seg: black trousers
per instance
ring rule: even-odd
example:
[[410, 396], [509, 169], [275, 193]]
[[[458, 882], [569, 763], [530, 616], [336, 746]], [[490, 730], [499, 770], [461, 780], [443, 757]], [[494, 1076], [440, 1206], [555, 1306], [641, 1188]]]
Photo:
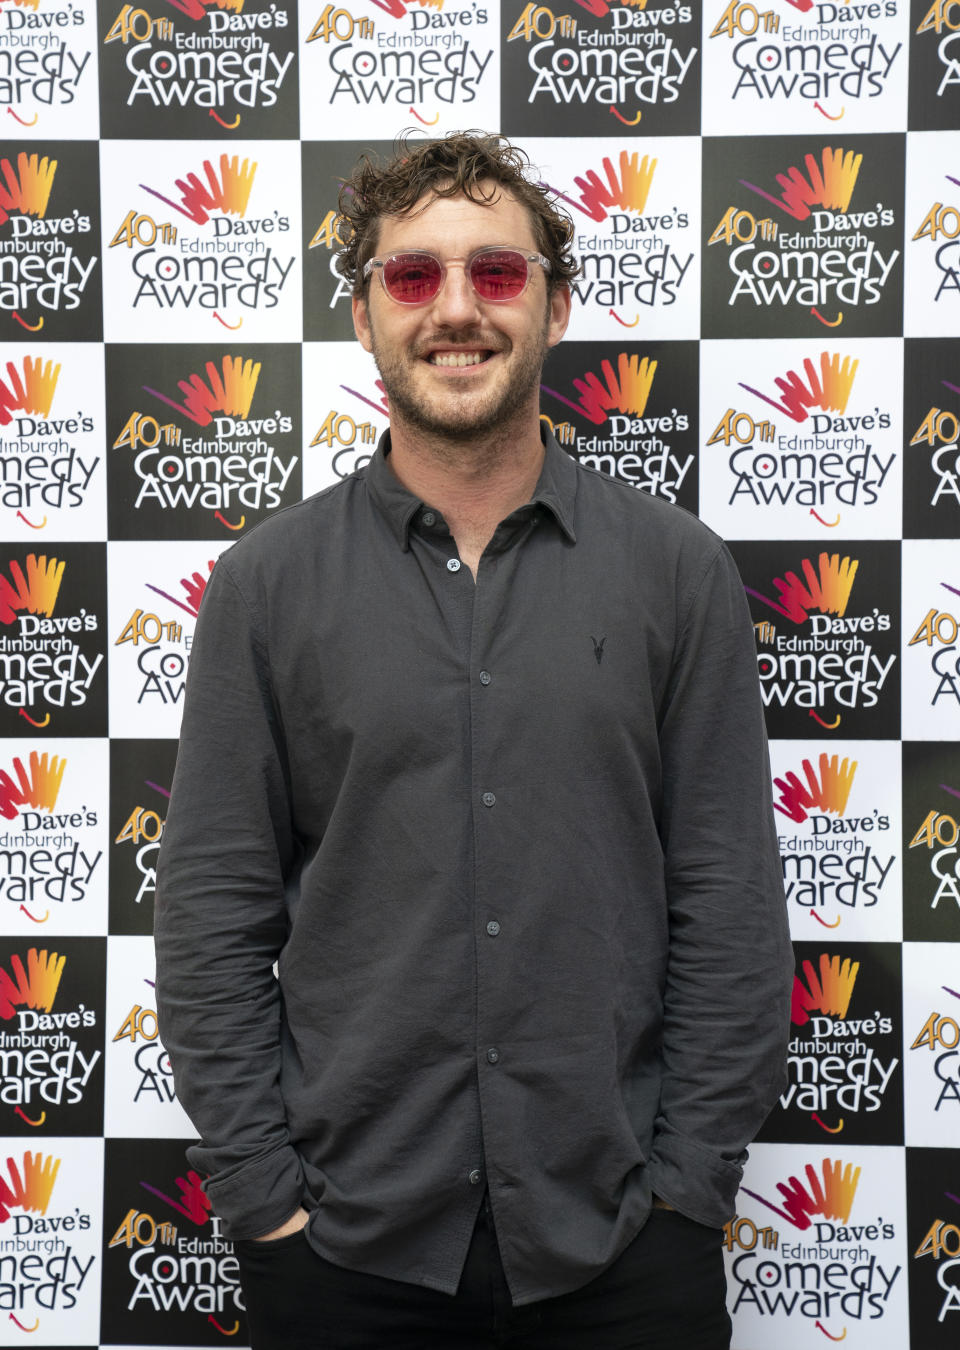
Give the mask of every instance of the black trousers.
[[457, 1294], [453, 1297], [418, 1286], [350, 1271], [333, 1265], [313, 1252], [302, 1232], [270, 1242], [242, 1241], [235, 1243], [253, 1350], [723, 1350], [731, 1343], [719, 1230], [696, 1224], [673, 1210], [654, 1209], [646, 1226], [609, 1269], [579, 1290], [518, 1308], [512, 1306], [486, 1201], [480, 1211]]

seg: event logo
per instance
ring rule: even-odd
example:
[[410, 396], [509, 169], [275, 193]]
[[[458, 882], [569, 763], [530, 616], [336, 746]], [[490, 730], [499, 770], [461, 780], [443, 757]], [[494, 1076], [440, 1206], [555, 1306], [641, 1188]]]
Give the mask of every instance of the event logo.
[[910, 96], [910, 127], [920, 129], [955, 129], [960, 79], [960, 21], [952, 0], [934, 0], [929, 5], [921, 4], [914, 14], [919, 18], [911, 47]]
[[727, 1231], [727, 1250], [740, 1252], [727, 1264], [733, 1298], [730, 1312], [764, 1327], [769, 1317], [795, 1317], [813, 1323], [832, 1341], [845, 1339], [847, 1328], [835, 1335], [824, 1324], [835, 1319], [857, 1323], [882, 1318], [901, 1268], [884, 1264], [885, 1253], [870, 1249], [877, 1243], [894, 1239], [896, 1226], [881, 1215], [862, 1222], [852, 1214], [863, 1169], [838, 1159], [823, 1159], [820, 1169], [807, 1162], [802, 1178], [794, 1175], [776, 1185], [781, 1203], [777, 1203], [744, 1186], [740, 1189], [799, 1232], [808, 1233], [814, 1245], [797, 1241], [781, 1241], [779, 1232], [766, 1240], [762, 1251], [757, 1249], [755, 1225], [737, 1219]]
[[[946, 699], [948, 708], [960, 709], [960, 659], [957, 648], [958, 624], [952, 613], [935, 606], [930, 608], [909, 640], [908, 647], [923, 645], [930, 651], [930, 667], [935, 679], [929, 706], [936, 708], [941, 699]], [[941, 587], [955, 595], [960, 595], [960, 587], [941, 581]]]
[[689, 229], [689, 214], [673, 206], [670, 210], [644, 214], [659, 160], [621, 150], [616, 165], [609, 156], [602, 158], [600, 174], [595, 168], [573, 178], [580, 195], [555, 194], [570, 206], [597, 224], [608, 222], [609, 232], [586, 235], [577, 232], [576, 243], [580, 274], [571, 284], [572, 297], [584, 308], [593, 307], [629, 328], [639, 322], [639, 312], [631, 320], [623, 318], [637, 305], [647, 309], [674, 305], [696, 255], [691, 251], [671, 247], [672, 232]]
[[[747, 316], [752, 336], [779, 335], [802, 314], [821, 325], [874, 336], [902, 327], [902, 263], [897, 203], [903, 168], [903, 147], [891, 137], [870, 136], [857, 147], [823, 143], [817, 148], [796, 139], [717, 142], [721, 167], [704, 200], [710, 279], [704, 306], [705, 326], [717, 328], [716, 336], [743, 336], [743, 318]], [[711, 309], [721, 307], [712, 320]]]
[[[954, 412], [935, 405], [930, 406], [909, 442], [911, 448], [920, 445], [928, 447], [929, 465], [933, 486], [925, 505], [932, 510], [943, 501], [954, 503], [953, 511], [960, 509], [960, 454], [958, 450], [958, 437], [960, 433], [960, 421]], [[942, 385], [953, 394], [960, 394], [960, 385], [943, 379]], [[951, 513], [951, 522], [956, 524], [955, 516]]]
[[[960, 827], [955, 816], [949, 811], [935, 807], [929, 810], [909, 841], [908, 848], [925, 850], [929, 861], [929, 871], [933, 878], [933, 890], [929, 905], [930, 910], [937, 911], [943, 901], [945, 910], [953, 911], [952, 902], [960, 914], [960, 859], [957, 845], [960, 838]], [[960, 788], [941, 783], [939, 789], [954, 798], [960, 798]]]
[[[819, 2], [812, 23], [781, 22], [781, 15], [771, 8], [760, 13], [752, 4], [731, 0], [711, 32], [708, 39], [727, 40], [735, 82], [726, 95], [732, 102], [741, 97], [753, 111], [777, 101], [789, 103], [806, 102], [825, 117], [843, 116], [847, 100], [875, 99], [883, 94], [903, 43], [886, 45], [879, 34], [862, 19], [897, 18], [896, 0], [860, 7]], [[806, 13], [814, 9], [813, 3], [796, 7]]]
[[[787, 902], [795, 904], [827, 927], [837, 928], [843, 918], [875, 907], [882, 898], [885, 884], [893, 892], [896, 882], [896, 854], [878, 852], [875, 835], [891, 830], [891, 816], [875, 805], [868, 813], [848, 815], [849, 802], [859, 762], [822, 751], [816, 764], [804, 757], [799, 773], [792, 769], [773, 781], [780, 794], [774, 809], [794, 823], [795, 834], [778, 836]], [[795, 828], [807, 824], [806, 831]]]
[[506, 15], [503, 92], [505, 121], [526, 133], [548, 133], [551, 120], [560, 130], [599, 136], [616, 129], [611, 119], [630, 129], [640, 124], [653, 135], [669, 126], [674, 133], [696, 131], [690, 116], [696, 97], [695, 61], [699, 54], [700, 6], [678, 3], [659, 7], [581, 3], [576, 11], [557, 14], [547, 6], [528, 3], [517, 18]]
[[113, 1044], [128, 1039], [131, 1045], [136, 1078], [132, 1099], [135, 1105], [143, 1099], [158, 1106], [167, 1105], [176, 1100], [171, 1061], [159, 1037], [156, 1010], [134, 1003], [113, 1038]]
[[[96, 147], [61, 144], [56, 155], [24, 150], [0, 159], [0, 310], [9, 314], [21, 328], [38, 333], [47, 323], [79, 309], [97, 263], [95, 222], [90, 211], [64, 200], [65, 196], [95, 199], [97, 184], [95, 157]], [[60, 155], [65, 157], [80, 190], [71, 195], [69, 181], [65, 191], [54, 193], [54, 184], [60, 185]], [[77, 325], [57, 322], [47, 336], [82, 336]], [[100, 334], [100, 316], [87, 315], [85, 339], [97, 339]], [[99, 307], [99, 296], [91, 286], [90, 304]]]
[[781, 632], [768, 620], [756, 626], [759, 643], [758, 664], [764, 706], [803, 709], [825, 730], [838, 729], [846, 710], [874, 707], [896, 663], [896, 653], [879, 650], [878, 636], [893, 632], [891, 615], [875, 606], [870, 613], [847, 615], [860, 560], [849, 556], [825, 552], [803, 559], [799, 568], [773, 580], [774, 598], [746, 585], [746, 592], [795, 627], [805, 626], [809, 635]]
[[[574, 413], [577, 421], [554, 421], [542, 413], [561, 445], [583, 464], [665, 499], [676, 502], [696, 458], [694, 450], [680, 449], [692, 427], [689, 413], [672, 405], [670, 394], [676, 395], [675, 387], [666, 394], [666, 406], [648, 408], [659, 363], [656, 358], [622, 350], [612, 357], [599, 359], [594, 344], [582, 344], [572, 355], [573, 361], [586, 354], [596, 365], [571, 378], [575, 400], [543, 382], [541, 393]], [[561, 355], [570, 364], [570, 351]], [[679, 354], [671, 349], [668, 360]]]
[[[155, 613], [137, 608], [128, 619], [114, 645], [119, 646], [129, 643], [136, 652], [136, 667], [139, 674], [135, 681], [139, 689], [136, 702], [139, 707], [176, 707], [184, 696], [188, 657], [177, 649], [182, 645], [187, 654], [192, 641], [192, 629], [185, 634], [182, 619], [174, 618], [163, 620]], [[180, 598], [151, 583], [145, 585], [192, 619], [196, 618], [209, 573], [213, 569], [214, 561], [209, 559], [207, 575], [198, 570], [180, 580], [182, 594]]]
[[[99, 616], [82, 607], [79, 613], [53, 616], [67, 564], [64, 560], [30, 553], [23, 564], [17, 559], [10, 562], [8, 575], [0, 574], [0, 624], [9, 628], [16, 625], [15, 634], [0, 634], [0, 701], [8, 707], [17, 709], [34, 726], [47, 726], [51, 720], [50, 709], [83, 708], [103, 659], [102, 652], [86, 653], [83, 635], [99, 632]], [[40, 722], [30, 715], [26, 709], [42, 703], [46, 710]]]
[[[498, 50], [487, 8], [459, 0], [448, 0], [442, 5], [406, 9], [403, 4], [383, 9], [393, 23], [328, 4], [304, 37], [315, 68], [308, 82], [308, 96], [313, 98], [312, 113], [317, 122], [327, 122], [330, 110], [360, 118], [356, 130], [380, 133], [384, 109], [411, 115], [435, 135], [458, 124], [457, 117], [471, 104], [487, 109], [493, 116], [499, 93]], [[483, 122], [475, 109], [469, 115]]]
[[[822, 1133], [853, 1135], [868, 1142], [899, 1142], [902, 1135], [902, 1102], [900, 1098], [900, 1057], [889, 1053], [891, 1044], [899, 1047], [899, 993], [889, 987], [891, 970], [881, 968], [888, 959], [899, 970], [899, 944], [863, 944], [864, 957], [832, 954], [798, 944], [800, 971], [794, 978], [791, 1019], [795, 1032], [787, 1050], [788, 1085], [779, 1100], [781, 1110], [769, 1119], [761, 1136], [766, 1139], [815, 1140]], [[870, 978], [860, 976], [865, 961], [869, 964]], [[856, 989], [858, 1006], [851, 1010]], [[897, 994], [896, 1006], [890, 1001]]]
[[[708, 240], [708, 245], [724, 243], [730, 248], [729, 267], [736, 279], [727, 302], [733, 306], [743, 297], [758, 305], [797, 305], [810, 308], [823, 323], [832, 305], [871, 305], [878, 302], [900, 251], [881, 252], [861, 229], [894, 224], [892, 207], [855, 212], [848, 211], [864, 155], [839, 148], [825, 148], [819, 160], [812, 153], [805, 156], [803, 170], [795, 166], [776, 176], [782, 190], [778, 197], [746, 181], [744, 186], [798, 223], [813, 217], [814, 235], [781, 234], [781, 224], [769, 216], [758, 223], [751, 214], [731, 206]], [[762, 242], [777, 243], [777, 251], [770, 247], [757, 252], [756, 235]]]
[[865, 434], [891, 428], [891, 413], [875, 408], [871, 412], [846, 414], [860, 360], [823, 350], [818, 362], [804, 357], [801, 373], [794, 368], [775, 378], [776, 393], [771, 395], [742, 380], [739, 387], [805, 431], [782, 431], [769, 417], [757, 421], [750, 413], [729, 406], [706, 443], [708, 447], [721, 442], [729, 452], [727, 464], [732, 484], [727, 505], [743, 504], [765, 508], [792, 504], [803, 506], [822, 525], [833, 529], [839, 522], [841, 508], [875, 504], [897, 456], [879, 454]]
[[[80, 809], [55, 811], [67, 763], [65, 757], [31, 751], [27, 766], [18, 756], [12, 760], [12, 773], [0, 769], [0, 815], [18, 823], [19, 830], [0, 831], [0, 900], [10, 901], [35, 923], [45, 923], [50, 916], [50, 901], [57, 905], [84, 901], [104, 852], [97, 850], [79, 832], [98, 826], [98, 813], [82, 805]], [[32, 909], [32, 905], [44, 906], [42, 914]]]
[[[0, 59], [0, 101], [17, 120], [31, 126], [42, 118], [46, 128], [53, 121], [59, 123], [58, 130], [66, 130], [66, 119], [56, 117], [57, 112], [69, 107], [75, 117], [80, 83], [92, 56], [83, 31], [88, 17], [82, 6], [68, 3], [62, 7], [31, 5], [4, 5], [0, 13], [0, 53], [6, 52]], [[16, 107], [31, 111], [33, 122], [17, 115]], [[96, 81], [95, 69], [87, 84]]]
[[[960, 1026], [955, 1018], [933, 1009], [926, 1019], [910, 1047], [911, 1052], [925, 1049], [934, 1057], [933, 1068], [937, 1083], [937, 1097], [932, 1109], [937, 1113], [946, 1102], [960, 1106]], [[944, 984], [941, 991], [955, 1000], [960, 1000], [960, 992]], [[955, 1003], [949, 1006], [960, 1014], [960, 1007]]]
[[[133, 809], [114, 840], [115, 845], [130, 843], [135, 848], [136, 864], [141, 879], [133, 901], [139, 906], [145, 897], [152, 897], [156, 888], [156, 861], [165, 821], [156, 810], [137, 805]], [[168, 802], [170, 792], [160, 785], [145, 779], [145, 786]]]
[[[368, 463], [379, 435], [377, 425], [367, 416], [360, 422], [348, 413], [330, 408], [309, 443], [310, 448], [326, 447], [331, 454], [331, 468], [337, 479], [345, 478]], [[367, 405], [382, 418], [389, 418], [386, 393], [382, 381], [376, 379], [374, 396], [370, 397], [345, 385], [338, 387], [357, 402]]]
[[126, 135], [152, 137], [205, 137], [244, 128], [243, 134], [253, 138], [297, 135], [295, 52], [295, 27], [286, 8], [259, 0], [231, 0], [227, 3], [199, 0], [168, 0], [181, 17], [172, 18], [168, 7], [146, 0], [144, 6], [122, 5], [111, 21], [109, 11], [103, 9], [102, 114], [114, 118], [122, 107]]
[[[279, 408], [262, 409], [264, 399], [289, 392], [279, 387], [278, 379], [265, 380], [259, 409], [252, 409], [264, 364], [259, 359], [226, 354], [218, 361], [209, 358], [201, 368], [176, 381], [177, 391], [173, 396], [143, 382], [139, 389], [153, 402], [173, 411], [179, 420], [163, 422], [135, 407], [112, 442], [114, 451], [128, 451], [111, 468], [111, 520], [120, 526], [121, 517], [127, 521], [126, 537], [136, 537], [145, 530], [144, 515], [159, 533], [170, 533], [163, 516], [191, 512], [201, 537], [209, 536], [214, 521], [219, 528], [237, 532], [266, 512], [298, 498], [299, 483], [295, 475], [300, 456], [292, 452], [294, 418]], [[129, 362], [124, 355], [110, 366], [114, 384], [130, 380]], [[132, 393], [114, 388], [111, 403]], [[131, 507], [142, 519], [130, 520]], [[292, 443], [289, 455], [282, 438]]]
[[[102, 1069], [92, 1082], [92, 1076], [102, 1057], [102, 1034], [97, 1033], [98, 1011], [84, 1000], [74, 1004], [71, 992], [57, 1002], [68, 966], [67, 954], [31, 947], [24, 958], [18, 950], [11, 953], [5, 967], [0, 964], [0, 1020], [14, 1024], [12, 1030], [0, 1029], [0, 1104], [14, 1108], [5, 1121], [8, 1131], [14, 1128], [14, 1116], [28, 1131], [46, 1124], [55, 1130], [56, 1123], [63, 1119], [62, 1108], [87, 1107], [77, 1115], [98, 1133], [102, 1119]], [[77, 946], [71, 949], [70, 965], [83, 959]], [[100, 943], [95, 958], [102, 970], [103, 954]]]
[[38, 356], [24, 356], [20, 369], [11, 361], [6, 362], [6, 380], [0, 375], [0, 427], [14, 425], [12, 437], [0, 436], [0, 503], [36, 529], [47, 523], [46, 508], [71, 510], [84, 507], [92, 479], [101, 461], [97, 454], [86, 460], [69, 437], [94, 432], [94, 418], [79, 412], [73, 416], [50, 418], [50, 414], [62, 365]]
[[103, 1317], [104, 1335], [111, 1340], [121, 1337], [130, 1343], [137, 1329], [154, 1340], [188, 1340], [193, 1344], [220, 1344], [241, 1332], [244, 1307], [232, 1244], [222, 1237], [220, 1220], [210, 1212], [210, 1202], [202, 1188], [202, 1179], [193, 1169], [175, 1177], [173, 1183], [149, 1181], [181, 1164], [171, 1161], [182, 1152], [182, 1143], [153, 1141], [150, 1155], [145, 1157], [142, 1149], [130, 1148], [128, 1141], [108, 1142], [108, 1167], [114, 1170], [106, 1204], [123, 1216], [106, 1243]]
[[[4, 1308], [9, 1309], [9, 1317], [22, 1332], [35, 1332], [42, 1324], [53, 1334], [48, 1316], [69, 1313], [71, 1324], [90, 1333], [92, 1319], [90, 1302], [99, 1295], [98, 1280], [90, 1277], [97, 1256], [89, 1249], [94, 1230], [92, 1215], [66, 1192], [60, 1157], [27, 1151], [20, 1158], [6, 1157], [6, 1178], [0, 1170], [0, 1259], [3, 1269]], [[81, 1316], [81, 1301], [88, 1305]]]
[[951, 1350], [955, 1341], [960, 1302], [960, 1182], [957, 1166], [954, 1134], [944, 1133], [944, 1148], [925, 1147], [909, 1150], [906, 1183], [911, 1232], [910, 1301], [911, 1341], [933, 1350]]
[[[932, 295], [933, 303], [939, 304], [942, 299], [955, 300], [960, 293], [960, 208], [953, 204], [945, 204], [939, 200], [932, 203], [911, 238], [912, 244], [922, 240], [930, 240], [925, 252], [932, 255], [934, 266], [933, 278], [936, 283]], [[951, 185], [949, 191], [953, 192], [960, 183], [956, 175], [944, 174], [945, 181]]]
[[[130, 209], [109, 242], [109, 249], [125, 249], [132, 275], [132, 290], [124, 302], [138, 315], [170, 314], [179, 317], [200, 309], [228, 328], [239, 328], [245, 314], [277, 309], [293, 269], [295, 256], [283, 257], [273, 246], [276, 237], [290, 232], [290, 218], [277, 209], [255, 217], [248, 215], [259, 165], [255, 160], [223, 152], [217, 160], [203, 159], [199, 172], [192, 170], [175, 179], [175, 192], [142, 183], [139, 187], [181, 218], [157, 221], [148, 213]], [[182, 220], [202, 231], [183, 229]], [[230, 317], [239, 309], [239, 322]]]

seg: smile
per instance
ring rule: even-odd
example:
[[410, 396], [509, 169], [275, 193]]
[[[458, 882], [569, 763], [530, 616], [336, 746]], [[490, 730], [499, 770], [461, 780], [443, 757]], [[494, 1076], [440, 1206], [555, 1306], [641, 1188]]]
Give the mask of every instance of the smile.
[[446, 367], [463, 367], [481, 364], [488, 359], [491, 353], [487, 352], [459, 352], [432, 352], [428, 359], [431, 364]]

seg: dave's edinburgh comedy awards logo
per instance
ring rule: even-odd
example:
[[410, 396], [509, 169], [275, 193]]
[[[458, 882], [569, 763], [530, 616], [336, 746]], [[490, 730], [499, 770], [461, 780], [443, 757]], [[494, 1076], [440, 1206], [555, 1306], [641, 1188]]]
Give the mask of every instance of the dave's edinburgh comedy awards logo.
[[500, 42], [497, 26], [500, 4], [478, 4], [476, 0], [444, 0], [444, 4], [405, 4], [403, 0], [376, 0], [374, 9], [361, 0], [345, 5], [301, 6], [302, 96], [302, 134], [305, 139], [325, 139], [347, 126], [351, 137], [383, 136], [385, 130], [412, 126], [433, 137], [466, 127], [491, 127], [500, 125]]
[[201, 337], [220, 342], [229, 331], [237, 341], [300, 340], [301, 310], [299, 245], [299, 145], [295, 142], [231, 142], [228, 150], [207, 143], [155, 142], [141, 165], [122, 142], [104, 142], [105, 300], [108, 339], [121, 342], [180, 341]]
[[843, 136], [834, 138], [712, 138], [703, 194], [704, 271], [703, 337], [826, 336], [898, 336], [903, 325], [903, 229], [904, 137], [892, 135]]
[[701, 453], [701, 517], [725, 538], [800, 538], [820, 530], [826, 540], [834, 530], [858, 538], [900, 538], [901, 528], [901, 471], [900, 398], [902, 354], [900, 340], [875, 339], [839, 345], [788, 340], [709, 342], [702, 343], [704, 428]]
[[599, 470], [634, 487], [696, 511], [698, 502], [696, 453], [698, 405], [691, 392], [697, 389], [697, 342], [607, 344], [564, 342], [550, 352], [541, 383], [541, 417], [563, 448], [585, 466]]
[[503, 4], [501, 12], [503, 63], [501, 120], [519, 136], [606, 135], [632, 131], [639, 136], [698, 134], [700, 129], [700, 67], [701, 3], [675, 0], [661, 6], [625, 4], [618, 0], [576, 0], [570, 5]]
[[102, 335], [100, 264], [99, 167], [96, 143], [61, 141], [19, 145], [7, 141], [0, 151], [0, 330], [5, 341], [22, 340], [30, 334], [41, 334], [43, 339], [97, 341]]
[[776, 740], [770, 744], [775, 817], [793, 939], [808, 942], [826, 927], [842, 940], [901, 940], [900, 746], [896, 741], [844, 741], [819, 752], [807, 742]]
[[897, 131], [904, 124], [907, 92], [908, 0], [880, 0], [863, 6], [808, 0], [774, 0], [762, 9], [740, 0], [729, 0], [714, 22], [715, 8], [711, 5], [705, 27], [703, 108], [710, 108], [710, 133], [737, 135], [781, 135], [806, 129], [819, 134], [828, 122], [841, 120], [845, 131]]
[[100, 59], [102, 120], [106, 136], [145, 139], [230, 139], [233, 133], [254, 140], [298, 137], [298, 86], [296, 60], [296, 7], [263, 0], [145, 0], [137, 5], [104, 0], [100, 10]]
[[901, 1144], [903, 1133], [900, 943], [870, 943], [861, 944], [839, 943], [828, 947], [811, 943], [796, 943], [797, 970], [793, 987], [787, 1085], [758, 1137], [767, 1142], [819, 1142], [831, 1136], [842, 1137], [844, 1143]]
[[878, 1343], [907, 1346], [907, 1309], [903, 1149], [888, 1147], [854, 1148], [833, 1139], [816, 1152], [811, 1146], [753, 1145], [737, 1200], [737, 1216], [725, 1230], [728, 1306], [735, 1319], [738, 1344], [782, 1350], [803, 1350], [811, 1345], [841, 1342], [852, 1350], [874, 1350]]
[[754, 621], [759, 679], [769, 735], [781, 739], [849, 737], [895, 737], [899, 734], [900, 686], [898, 662], [900, 547], [895, 541], [832, 542], [828, 550], [822, 543], [740, 541], [731, 546], [744, 583]]
[[107, 348], [110, 459], [109, 498], [111, 539], [235, 537], [280, 507], [301, 500], [299, 415], [300, 399], [300, 347], [263, 345], [233, 353], [228, 349], [179, 345], [174, 348], [126, 345]]
[[40, 537], [59, 540], [104, 538], [106, 531], [103, 437], [103, 353], [98, 344], [33, 344], [25, 351], [22, 344], [0, 345], [0, 520], [7, 538], [35, 541]]

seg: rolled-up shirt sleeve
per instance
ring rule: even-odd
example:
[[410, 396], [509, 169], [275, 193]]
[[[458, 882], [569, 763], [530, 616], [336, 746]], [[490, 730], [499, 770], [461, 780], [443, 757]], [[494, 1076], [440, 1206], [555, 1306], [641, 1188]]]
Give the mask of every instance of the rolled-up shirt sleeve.
[[187, 1155], [208, 1181], [208, 1193], [229, 1237], [256, 1237], [281, 1224], [301, 1203], [303, 1180], [299, 1157], [290, 1144], [280, 1088], [281, 1005], [274, 967], [287, 933], [285, 894], [295, 860], [282, 728], [272, 697], [268, 657], [254, 615], [222, 558], [206, 587], [192, 647], [178, 759], [158, 867], [156, 909], [157, 1001], [161, 1039], [171, 1058], [177, 1095], [202, 1139]]
[[661, 1099], [654, 1130], [651, 1176], [654, 1191], [696, 1220], [719, 1227], [731, 1218], [746, 1150], [784, 1086], [793, 962], [771, 799], [770, 776], [751, 621], [739, 575], [727, 549], [721, 546], [707, 565], [680, 624], [673, 671], [661, 711], [660, 740], [664, 794], [660, 827], [669, 918], [669, 941], [664, 997]]

